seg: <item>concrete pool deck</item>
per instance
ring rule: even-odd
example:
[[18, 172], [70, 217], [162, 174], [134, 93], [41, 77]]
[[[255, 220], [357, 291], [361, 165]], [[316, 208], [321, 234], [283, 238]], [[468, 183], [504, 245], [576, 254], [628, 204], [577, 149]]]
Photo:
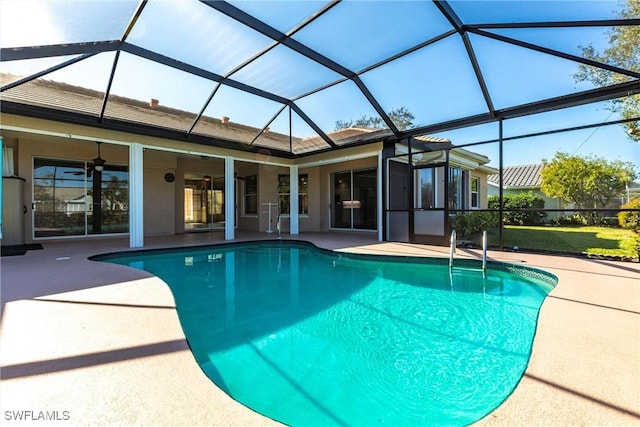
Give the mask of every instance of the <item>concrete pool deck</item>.
[[[2, 425], [188, 425], [261, 426], [278, 424], [249, 410], [227, 396], [206, 378], [192, 357], [179, 324], [171, 292], [162, 281], [146, 273], [121, 266], [87, 260], [88, 255], [128, 250], [128, 238], [43, 243], [44, 249], [0, 259], [1, 300], [0, 351], [0, 417]], [[509, 399], [476, 425], [597, 425], [601, 426], [640, 425], [640, 264], [507, 252], [488, 252], [489, 259], [540, 268], [557, 275], [560, 281], [542, 305], [531, 360], [523, 378]], [[448, 257], [448, 248], [375, 241], [375, 236], [368, 233], [304, 233], [294, 237], [328, 249], [372, 253]], [[199, 233], [145, 239], [145, 248], [174, 247], [224, 242], [221, 233]], [[458, 248], [458, 257], [479, 257], [479, 251]], [[240, 235], [235, 241], [265, 238], [265, 234]]]

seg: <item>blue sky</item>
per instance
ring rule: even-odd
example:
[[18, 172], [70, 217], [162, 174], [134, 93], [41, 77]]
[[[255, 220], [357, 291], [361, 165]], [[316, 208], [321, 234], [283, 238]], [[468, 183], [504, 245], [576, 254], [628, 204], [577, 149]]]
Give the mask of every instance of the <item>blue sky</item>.
[[[640, 174], [640, 143], [632, 141], [626, 133], [626, 128], [621, 125], [604, 125], [599, 127], [569, 132], [558, 133], [544, 136], [508, 141], [504, 142], [504, 166], [539, 163], [542, 159], [550, 160], [558, 150], [574, 155], [602, 157], [611, 160], [631, 161]], [[619, 118], [618, 114], [612, 112], [607, 101], [573, 108], [565, 111], [560, 110], [543, 114], [504, 121], [503, 132], [505, 138], [602, 122], [610, 122]], [[435, 136], [445, 137], [460, 144], [465, 144], [497, 138], [498, 132], [498, 123], [486, 125], [435, 134]], [[491, 160], [490, 165], [497, 167], [499, 157], [497, 143], [486, 146], [474, 146], [467, 149], [487, 155]]]
[[[362, 74], [361, 78], [386, 111], [405, 106], [415, 115], [415, 125], [425, 125], [485, 112], [487, 108], [460, 37], [456, 34], [396, 61]], [[356, 72], [393, 54], [449, 30], [449, 24], [431, 2], [344, 1], [293, 37]], [[149, 2], [127, 41], [223, 75], [269, 44], [273, 41], [244, 27], [196, 1]], [[119, 39], [138, 2], [112, 1], [53, 2], [17, 0], [0, 0], [0, 39], [3, 47]], [[578, 67], [572, 62], [471, 34], [470, 40], [496, 109], [593, 88], [589, 83], [576, 83], [572, 77]], [[128, 54], [122, 54], [111, 93], [141, 100], [156, 99], [163, 105], [198, 113], [216, 84]], [[482, 22], [593, 19], [615, 18], [618, 1], [477, 1], [451, 2], [453, 8], [466, 23]], [[640, 145], [629, 142], [622, 126], [610, 126], [551, 136], [517, 144], [509, 143], [505, 164], [535, 163], [552, 155], [559, 147], [571, 153], [631, 161], [640, 166]], [[295, 98], [316, 87], [335, 81], [341, 76], [286, 48], [279, 46], [231, 77], [236, 80], [263, 88], [286, 98]], [[335, 122], [376, 114], [354, 83], [347, 81], [295, 102], [326, 132], [332, 132]], [[494, 30], [495, 33], [580, 56], [579, 46], [591, 42], [598, 51], [606, 48], [608, 28]], [[204, 113], [216, 117], [229, 116], [231, 120], [260, 128], [281, 108], [281, 104], [223, 87]], [[505, 136], [616, 119], [603, 103], [562, 112], [505, 122]], [[282, 1], [238, 1], [232, 3], [285, 33], [325, 2]], [[46, 77], [99, 90], [105, 89], [114, 53], [104, 53]], [[59, 62], [61, 58], [2, 63], [2, 70], [28, 74]], [[455, 142], [497, 138], [497, 126], [449, 133]], [[300, 120], [293, 120], [294, 136], [313, 137], [313, 131]], [[272, 131], [288, 133], [288, 111], [271, 125]]]

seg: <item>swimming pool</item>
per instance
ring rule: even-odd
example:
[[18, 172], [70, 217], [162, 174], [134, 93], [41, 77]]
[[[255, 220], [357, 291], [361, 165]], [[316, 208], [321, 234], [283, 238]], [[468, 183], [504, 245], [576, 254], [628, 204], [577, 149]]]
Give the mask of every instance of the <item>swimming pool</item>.
[[456, 260], [459, 267], [450, 272], [446, 259], [359, 255], [329, 252], [302, 241], [263, 241], [203, 247], [106, 255], [94, 258], [146, 270], [163, 279], [173, 292], [180, 321], [195, 359], [207, 376], [230, 396], [261, 414], [290, 425], [466, 425], [484, 417], [508, 397], [524, 373], [530, 354], [539, 308], [557, 280], [553, 275], [536, 269], [490, 262], [485, 278], [473, 260]]

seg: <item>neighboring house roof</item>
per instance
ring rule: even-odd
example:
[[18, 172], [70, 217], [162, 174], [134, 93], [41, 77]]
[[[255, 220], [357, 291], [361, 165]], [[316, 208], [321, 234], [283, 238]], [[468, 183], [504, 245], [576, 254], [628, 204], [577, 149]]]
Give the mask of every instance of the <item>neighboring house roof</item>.
[[[542, 182], [541, 172], [544, 166], [542, 163], [538, 164], [512, 166], [503, 168], [503, 188], [538, 188], [541, 186]], [[499, 174], [493, 174], [488, 176], [488, 183], [498, 186], [499, 184]]]
[[[55, 187], [55, 195], [56, 203], [67, 203], [75, 201], [80, 198], [84, 197], [84, 186], [80, 187]], [[53, 193], [50, 195], [54, 195]]]

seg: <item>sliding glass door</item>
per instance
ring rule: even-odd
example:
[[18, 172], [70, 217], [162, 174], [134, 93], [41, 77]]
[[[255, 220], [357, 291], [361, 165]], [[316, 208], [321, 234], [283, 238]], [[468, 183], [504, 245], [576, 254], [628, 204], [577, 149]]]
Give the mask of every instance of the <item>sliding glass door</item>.
[[224, 178], [213, 178], [209, 176], [192, 176], [185, 178], [184, 197], [184, 211], [185, 231], [211, 230], [216, 229], [224, 229]]
[[128, 186], [128, 167], [105, 164], [103, 171], [95, 171], [91, 163], [79, 161], [41, 158], [34, 158], [33, 177], [33, 194], [32, 217], [34, 238], [70, 236], [81, 236], [95, 234], [127, 233], [129, 229], [128, 206], [129, 199]]
[[331, 228], [357, 230], [377, 230], [377, 173], [376, 169], [336, 172], [331, 175], [331, 198], [332, 202], [331, 223]]

